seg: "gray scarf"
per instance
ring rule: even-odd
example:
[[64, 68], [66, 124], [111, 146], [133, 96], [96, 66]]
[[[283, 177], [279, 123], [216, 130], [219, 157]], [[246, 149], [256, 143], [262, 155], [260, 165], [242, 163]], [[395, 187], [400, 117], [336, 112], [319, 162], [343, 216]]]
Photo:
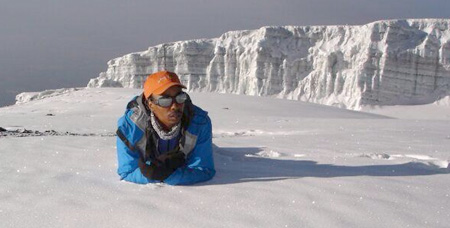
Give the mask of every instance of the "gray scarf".
[[151, 112], [151, 123], [153, 128], [158, 135], [160, 139], [167, 140], [169, 140], [175, 138], [179, 134], [181, 127], [181, 122], [176, 125], [173, 127], [167, 132], [163, 130], [163, 128], [157, 120], [153, 112]]

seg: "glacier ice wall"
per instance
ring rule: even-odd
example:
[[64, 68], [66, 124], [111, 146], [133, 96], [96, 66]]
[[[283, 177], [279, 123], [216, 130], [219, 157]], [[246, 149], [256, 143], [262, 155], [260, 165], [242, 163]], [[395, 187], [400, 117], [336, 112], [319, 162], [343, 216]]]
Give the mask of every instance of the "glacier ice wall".
[[164, 69], [176, 72], [189, 91], [206, 91], [264, 96], [271, 96], [312, 102], [352, 109], [358, 109], [363, 105], [385, 105], [430, 103], [450, 94], [450, 38], [449, 19], [414, 19], [410, 20], [398, 20], [380, 21], [360, 26], [299, 26], [265, 27], [255, 30], [227, 32], [218, 38], [174, 42], [151, 47], [146, 51], [129, 54], [109, 61], [107, 71], [100, 73], [99, 77], [90, 80], [88, 87], [116, 87], [141, 88], [145, 79], [149, 74]]

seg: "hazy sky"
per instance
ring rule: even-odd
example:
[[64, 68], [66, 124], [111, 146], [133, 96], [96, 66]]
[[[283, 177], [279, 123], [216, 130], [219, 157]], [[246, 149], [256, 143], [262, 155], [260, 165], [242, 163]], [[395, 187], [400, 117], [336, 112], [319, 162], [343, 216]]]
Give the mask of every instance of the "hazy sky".
[[111, 59], [132, 52], [145, 50], [150, 46], [166, 42], [198, 38], [213, 38], [231, 30], [255, 29], [268, 25], [321, 25], [344, 24], [365, 24], [373, 21], [386, 19], [421, 18], [450, 18], [450, 0], [444, 0], [226, 0], [58, 0], [0, 0], [0, 106], [14, 101], [15, 94], [24, 91], [38, 91], [66, 87], [85, 86], [90, 78], [97, 77], [100, 72], [106, 70], [106, 62]]

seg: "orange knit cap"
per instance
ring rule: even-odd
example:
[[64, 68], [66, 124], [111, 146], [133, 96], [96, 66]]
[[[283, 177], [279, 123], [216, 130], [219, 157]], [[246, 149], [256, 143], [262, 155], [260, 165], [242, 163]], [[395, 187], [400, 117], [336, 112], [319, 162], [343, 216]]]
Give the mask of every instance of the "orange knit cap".
[[159, 95], [163, 93], [169, 88], [173, 86], [179, 86], [185, 89], [187, 88], [183, 85], [182, 85], [178, 77], [175, 73], [167, 71], [160, 71], [155, 73], [148, 76], [144, 84], [144, 95], [147, 99], [153, 94]]

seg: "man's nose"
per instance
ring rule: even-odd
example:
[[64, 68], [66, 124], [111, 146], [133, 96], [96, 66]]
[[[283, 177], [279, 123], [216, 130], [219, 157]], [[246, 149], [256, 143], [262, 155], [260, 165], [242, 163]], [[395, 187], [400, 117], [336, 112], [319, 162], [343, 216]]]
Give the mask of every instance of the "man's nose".
[[179, 104], [175, 101], [173, 101], [170, 107], [172, 109], [170, 110], [175, 110], [180, 109], [183, 104]]

